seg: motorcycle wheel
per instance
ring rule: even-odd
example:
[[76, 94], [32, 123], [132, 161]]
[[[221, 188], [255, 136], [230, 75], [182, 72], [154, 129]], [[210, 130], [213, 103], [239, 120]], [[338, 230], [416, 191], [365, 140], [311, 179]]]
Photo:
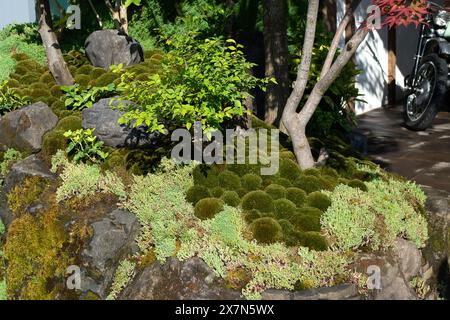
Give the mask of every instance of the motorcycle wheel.
[[430, 54], [423, 58], [416, 76], [414, 87], [406, 98], [404, 110], [404, 117], [405, 125], [410, 129], [416, 131], [423, 131], [430, 127], [445, 100], [447, 85], [448, 67], [447, 62], [436, 54]]

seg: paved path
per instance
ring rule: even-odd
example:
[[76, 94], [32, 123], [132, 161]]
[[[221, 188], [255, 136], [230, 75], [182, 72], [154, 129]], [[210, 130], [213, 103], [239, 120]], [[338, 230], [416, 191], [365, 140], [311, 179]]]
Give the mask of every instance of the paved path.
[[377, 109], [359, 117], [357, 131], [368, 137], [368, 154], [371, 159], [389, 171], [398, 173], [421, 184], [450, 192], [450, 112], [441, 112], [435, 121], [433, 127], [424, 132], [416, 132], [410, 131], [403, 127], [403, 122], [400, 108], [386, 110]]

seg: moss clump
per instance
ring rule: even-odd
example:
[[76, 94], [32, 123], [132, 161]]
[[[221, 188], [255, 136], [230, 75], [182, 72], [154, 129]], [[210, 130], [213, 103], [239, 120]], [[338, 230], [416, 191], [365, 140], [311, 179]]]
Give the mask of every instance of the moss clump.
[[97, 78], [98, 79], [93, 79], [95, 86], [100, 87], [108, 86], [110, 84], [114, 82], [117, 78], [117, 76], [111, 73], [106, 73]]
[[265, 217], [254, 220], [250, 226], [253, 236], [259, 243], [269, 244], [277, 242], [282, 240], [282, 229], [279, 223], [275, 219]]
[[27, 178], [19, 185], [15, 186], [7, 196], [8, 205], [11, 210], [13, 214], [17, 216], [26, 212], [26, 211], [31, 205], [37, 201], [39, 197], [42, 193], [45, 187], [45, 180], [41, 178], [36, 176]]
[[286, 198], [292, 202], [298, 207], [300, 208], [304, 203], [307, 195], [305, 191], [299, 188], [293, 187], [292, 188], [288, 188], [286, 191]]
[[246, 222], [250, 224], [251, 223], [255, 220], [261, 218], [262, 216], [262, 215], [260, 211], [256, 209], [251, 209], [253, 210], [244, 211], [243, 215]]
[[255, 191], [253, 191], [246, 194], [242, 199], [242, 208], [245, 210], [257, 209], [261, 212], [272, 212], [273, 210], [273, 201], [272, 197], [263, 191], [259, 190]]
[[83, 65], [77, 69], [76, 75], [90, 75], [93, 70], [94, 67], [90, 65]]
[[274, 201], [274, 211], [273, 211], [277, 219], [288, 219], [294, 215], [296, 211], [296, 207], [294, 203], [289, 200], [285, 199], [278, 199]]
[[316, 168], [311, 168], [307, 169], [303, 171], [303, 175], [307, 175], [319, 177], [320, 175], [320, 170], [319, 170]]
[[288, 235], [295, 231], [295, 228], [293, 224], [288, 220], [284, 219], [279, 219], [278, 222], [282, 228], [283, 234]]
[[319, 251], [324, 251], [328, 249], [328, 244], [326, 240], [319, 232], [311, 231], [309, 232], [299, 233], [299, 242], [301, 246], [307, 247], [312, 250]]
[[317, 208], [309, 207], [303, 207], [301, 208], [296, 210], [297, 215], [298, 214], [307, 215], [313, 215], [319, 217], [321, 216], [323, 212]]
[[37, 82], [39, 83], [35, 83], [29, 86], [28, 88], [32, 90], [42, 90], [46, 92], [47, 92], [48, 88], [48, 85], [47, 85], [43, 83]]
[[287, 159], [294, 161], [296, 161], [296, 158], [293, 152], [286, 150], [284, 150], [280, 152], [280, 158]]
[[272, 182], [275, 184], [281, 185], [282, 186], [286, 188], [289, 188], [293, 186], [292, 183], [292, 182], [285, 178], [277, 178]]
[[320, 192], [313, 192], [307, 196], [306, 201], [306, 205], [310, 207], [318, 208], [319, 209], [323, 212], [327, 210], [331, 205], [331, 201], [328, 196]]
[[101, 68], [94, 68], [91, 70], [90, 77], [92, 79], [96, 79], [107, 73], [107, 71]]
[[45, 134], [43, 138], [41, 153], [45, 161], [49, 164], [51, 163], [51, 159], [54, 154], [59, 150], [65, 150], [67, 147], [67, 139], [63, 136], [64, 132], [57, 130], [59, 131], [52, 131]]
[[217, 169], [214, 168], [216, 167], [210, 167], [206, 165], [198, 165], [193, 169], [193, 173], [192, 173], [195, 185], [203, 185], [207, 187], [212, 188], [217, 187], [219, 183], [219, 180], [217, 174]]
[[356, 188], [366, 192], [368, 191], [368, 189], [365, 183], [359, 180], [355, 180], [355, 179], [347, 183], [347, 185], [353, 188]]
[[237, 207], [240, 203], [240, 198], [236, 191], [225, 191], [221, 198], [224, 202], [226, 204], [232, 207]]
[[318, 191], [323, 189], [323, 186], [321, 181], [318, 177], [305, 175], [306, 176], [302, 176], [299, 178], [294, 182], [294, 186], [303, 190], [308, 194], [312, 192]]
[[239, 176], [235, 173], [227, 170], [222, 172], [218, 175], [218, 180], [219, 186], [227, 190], [236, 190], [240, 188], [241, 186], [241, 182]]
[[250, 173], [245, 175], [242, 178], [242, 187], [246, 189], [247, 190], [252, 191], [260, 189], [262, 184], [262, 178], [259, 176], [255, 174]]
[[241, 199], [242, 198], [249, 192], [247, 189], [244, 188], [240, 188], [236, 190], [236, 191]]
[[286, 190], [283, 186], [275, 184], [271, 184], [265, 188], [264, 191], [268, 194], [275, 200], [286, 197]]
[[288, 179], [291, 181], [294, 181], [298, 179], [301, 175], [301, 170], [297, 163], [295, 161], [288, 159], [282, 158], [280, 159], [279, 168], [279, 173], [280, 177]]
[[220, 198], [223, 194], [226, 191], [223, 188], [219, 187], [215, 187], [211, 189], [211, 195], [216, 198]]
[[79, 74], [74, 77], [75, 82], [83, 87], [88, 87], [89, 83], [91, 80], [91, 78], [87, 75], [83, 74]]
[[210, 219], [214, 217], [215, 215], [223, 210], [224, 206], [224, 204], [222, 200], [215, 198], [204, 198], [197, 202], [195, 206], [194, 213], [196, 217], [202, 220]]
[[53, 97], [57, 98], [61, 98], [63, 95], [62, 91], [61, 90], [60, 86], [56, 85], [54, 85], [50, 88], [50, 92]]
[[39, 82], [48, 86], [53, 85], [55, 85], [55, 81], [52, 75], [48, 70], [46, 73], [42, 74], [40, 78], [39, 77]]
[[315, 231], [320, 232], [321, 228], [320, 221], [320, 216], [319, 216], [312, 214], [307, 214], [295, 213], [297, 214], [293, 215], [289, 221], [293, 224], [298, 231], [302, 231], [304, 232], [311, 231]]
[[195, 185], [188, 190], [186, 194], [186, 200], [194, 205], [199, 201], [206, 198], [210, 198], [212, 196], [211, 195], [208, 189], [204, 186], [199, 185]]
[[336, 170], [330, 167], [323, 167], [321, 168], [321, 172], [324, 176], [325, 175], [338, 179], [339, 177], [339, 175]]
[[56, 131], [60, 131], [64, 132], [69, 131], [69, 130], [74, 131], [78, 130], [82, 128], [82, 121], [81, 117], [75, 116], [69, 116], [61, 119], [58, 123], [55, 129]]

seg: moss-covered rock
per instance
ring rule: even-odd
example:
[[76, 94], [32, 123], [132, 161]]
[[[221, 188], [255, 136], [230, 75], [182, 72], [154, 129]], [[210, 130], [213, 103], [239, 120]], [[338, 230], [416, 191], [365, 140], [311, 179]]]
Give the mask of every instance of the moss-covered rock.
[[350, 187], [359, 189], [366, 192], [368, 191], [368, 189], [364, 182], [363, 182], [359, 180], [354, 180], [356, 179], [352, 180], [347, 183]]
[[75, 116], [69, 116], [61, 119], [54, 130], [56, 131], [60, 131], [64, 132], [69, 131], [69, 130], [74, 131], [78, 130], [82, 128], [82, 121], [81, 117]]
[[260, 189], [262, 184], [262, 178], [258, 175], [250, 173], [249, 174], [245, 174], [242, 178], [241, 183], [242, 187], [249, 191], [252, 191]]
[[90, 77], [92, 79], [96, 79], [107, 73], [107, 71], [102, 68], [98, 68], [96, 67], [91, 70]]
[[299, 242], [301, 246], [307, 247], [312, 250], [319, 251], [324, 251], [328, 249], [328, 244], [325, 238], [318, 232], [313, 231], [309, 231], [309, 232], [300, 233], [298, 234]]
[[77, 69], [76, 75], [90, 75], [94, 68], [93, 66], [89, 65], [83, 65]]
[[274, 184], [277, 184], [282, 186], [286, 188], [289, 188], [293, 186], [292, 182], [289, 180], [285, 178], [275, 178], [273, 181]]
[[262, 217], [262, 215], [260, 211], [256, 209], [251, 209], [253, 210], [248, 210], [243, 212], [243, 216], [245, 221], [249, 224], [253, 222], [253, 221]]
[[298, 208], [302, 207], [305, 202], [306, 197], [307, 195], [305, 191], [299, 188], [293, 187], [291, 188], [287, 188], [286, 191], [286, 198], [295, 204]]
[[310, 207], [318, 208], [319, 209], [323, 212], [327, 210], [331, 205], [331, 201], [329, 197], [324, 194], [320, 192], [312, 192], [307, 196], [306, 201], [306, 205]]
[[215, 187], [211, 189], [211, 195], [216, 198], [219, 198], [224, 194], [225, 190], [223, 188], [219, 187]]
[[41, 154], [46, 163], [50, 165], [52, 156], [59, 150], [66, 150], [67, 146], [67, 140], [64, 136], [64, 132], [59, 130], [49, 132], [44, 135], [43, 140]]
[[199, 201], [205, 198], [210, 198], [211, 196], [209, 189], [204, 186], [200, 185], [194, 185], [187, 191], [186, 196], [186, 200], [194, 205]]
[[291, 217], [289, 221], [293, 224], [298, 231], [302, 231], [304, 232], [311, 231], [315, 231], [320, 232], [321, 228], [320, 221], [320, 216], [319, 216], [312, 214], [306, 214], [296, 213]]
[[89, 75], [81, 74], [77, 74], [74, 78], [75, 82], [81, 86], [84, 87], [88, 87], [91, 80], [90, 76]]
[[277, 242], [282, 240], [283, 235], [282, 234], [282, 229], [279, 223], [274, 219], [265, 217], [254, 220], [251, 224], [250, 227], [254, 238], [260, 243], [269, 244]]
[[239, 206], [241, 200], [238, 194], [234, 191], [225, 191], [221, 198], [227, 206], [235, 207]]
[[301, 175], [301, 170], [297, 163], [290, 159], [282, 158], [280, 159], [279, 168], [279, 173], [280, 177], [285, 178], [291, 181], [294, 181], [298, 179]]
[[238, 189], [241, 187], [241, 183], [240, 178], [237, 174], [231, 171], [226, 170], [226, 171], [221, 172], [218, 176], [218, 180], [219, 186], [227, 190], [231, 190], [233, 191]]
[[303, 171], [303, 175], [307, 175], [319, 177], [321, 173], [319, 169], [315, 168], [310, 168], [308, 169], [307, 169]]
[[253, 191], [246, 194], [242, 199], [242, 208], [245, 210], [257, 209], [261, 212], [272, 212], [273, 210], [273, 201], [272, 197], [263, 191], [259, 190], [255, 191]]
[[319, 191], [323, 189], [323, 186], [321, 181], [318, 177], [306, 175], [300, 177], [294, 182], [294, 186], [303, 190], [308, 194], [312, 192]]
[[289, 200], [285, 199], [278, 199], [273, 202], [274, 209], [273, 212], [276, 218], [279, 219], [288, 219], [294, 215], [297, 209], [294, 203]]
[[197, 165], [193, 170], [193, 175], [194, 183], [197, 185], [203, 185], [210, 188], [213, 188], [218, 186], [219, 182], [217, 169], [215, 167], [211, 167], [206, 165]]
[[283, 186], [275, 184], [271, 184], [265, 188], [264, 191], [271, 196], [274, 200], [282, 198], [285, 198], [287, 193], [285, 188]]
[[194, 209], [194, 213], [196, 217], [202, 220], [210, 219], [214, 217], [215, 215], [223, 210], [224, 206], [224, 204], [222, 200], [215, 198], [204, 198], [197, 202]]

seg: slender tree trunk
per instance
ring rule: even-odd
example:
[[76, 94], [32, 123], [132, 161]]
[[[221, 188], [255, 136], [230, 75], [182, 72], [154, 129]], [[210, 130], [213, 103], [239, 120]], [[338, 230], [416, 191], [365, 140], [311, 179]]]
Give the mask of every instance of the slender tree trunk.
[[265, 121], [270, 124], [278, 125], [281, 119], [283, 109], [289, 96], [289, 71], [287, 29], [287, 24], [288, 4], [287, 0], [264, 0], [264, 34], [265, 56], [265, 73], [266, 77], [271, 77], [275, 78], [278, 84], [270, 84], [266, 92], [265, 107]]
[[51, 14], [48, 0], [38, 0], [39, 12], [39, 31], [46, 53], [47, 61], [50, 71], [58, 85], [71, 85], [75, 82], [71, 73], [70, 72], [64, 59], [58, 42], [57, 37], [52, 28]]

